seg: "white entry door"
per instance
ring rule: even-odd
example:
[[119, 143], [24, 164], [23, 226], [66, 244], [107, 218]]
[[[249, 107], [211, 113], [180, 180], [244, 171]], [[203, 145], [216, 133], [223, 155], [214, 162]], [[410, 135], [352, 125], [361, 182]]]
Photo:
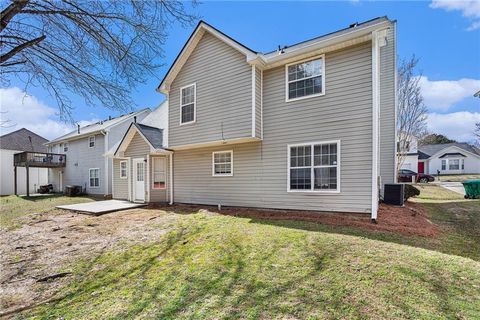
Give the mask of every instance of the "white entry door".
[[133, 171], [134, 176], [133, 179], [134, 201], [145, 201], [145, 164], [143, 159], [134, 159], [133, 161], [134, 173]]

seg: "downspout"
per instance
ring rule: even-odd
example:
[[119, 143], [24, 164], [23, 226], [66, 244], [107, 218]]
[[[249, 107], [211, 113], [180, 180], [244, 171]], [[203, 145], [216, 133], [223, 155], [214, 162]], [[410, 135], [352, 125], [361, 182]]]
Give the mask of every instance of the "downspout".
[[108, 148], [108, 135], [109, 131], [107, 130], [102, 130], [101, 133], [103, 134], [104, 138], [104, 172], [105, 170], [104, 177], [105, 182], [104, 197], [105, 197], [109, 195], [108, 188], [109, 190], [109, 181], [108, 177], [109, 167], [109, 159], [107, 155], [109, 149]]
[[371, 193], [371, 219], [373, 223], [376, 223], [378, 210], [378, 176], [378, 138], [379, 98], [379, 54], [378, 31], [373, 31], [372, 34], [372, 164]]
[[173, 152], [171, 152], [169, 158], [169, 175], [170, 185], [169, 183], [170, 191], [169, 204], [172, 205], [173, 205], [174, 201], [173, 192]]

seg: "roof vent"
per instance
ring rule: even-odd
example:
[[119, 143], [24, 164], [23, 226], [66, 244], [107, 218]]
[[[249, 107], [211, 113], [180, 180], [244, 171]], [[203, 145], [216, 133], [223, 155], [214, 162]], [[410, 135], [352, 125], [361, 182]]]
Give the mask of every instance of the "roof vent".
[[109, 116], [109, 120], [112, 120], [112, 118], [110, 114]]
[[278, 51], [277, 49], [278, 54], [283, 54], [285, 53], [285, 49], [289, 47], [288, 46], [284, 46], [283, 49], [279, 44], [278, 46]]
[[77, 124], [77, 133], [80, 134], [80, 126], [81, 125]]
[[134, 123], [138, 122], [137, 121], [137, 117], [135, 115], [134, 117]]
[[360, 23], [356, 22], [352, 24], [348, 27], [350, 28], [354, 28], [358, 26], [359, 24]]

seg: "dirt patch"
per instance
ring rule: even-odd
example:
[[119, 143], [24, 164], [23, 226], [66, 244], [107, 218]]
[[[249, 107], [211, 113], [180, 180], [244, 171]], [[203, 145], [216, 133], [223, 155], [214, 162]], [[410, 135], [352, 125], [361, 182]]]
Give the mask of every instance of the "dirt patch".
[[[256, 219], [275, 220], [297, 220], [313, 222], [334, 226], [348, 226], [355, 227], [371, 231], [390, 232], [405, 235], [412, 235], [428, 237], [435, 236], [441, 229], [429, 220], [425, 210], [418, 204], [407, 202], [404, 207], [399, 207], [382, 204], [380, 205], [377, 220], [377, 224], [372, 223], [369, 214], [320, 212], [306, 211], [280, 210], [224, 207], [220, 212], [216, 207], [211, 206], [191, 205], [175, 205], [165, 210], [171, 210], [177, 213], [184, 213], [186, 214], [202, 210], [207, 213], [214, 214], [219, 214]], [[153, 205], [152, 208], [160, 208], [162, 207]]]
[[0, 317], [12, 311], [28, 308], [39, 302], [49, 301], [59, 289], [68, 284], [72, 280], [71, 270], [65, 269], [80, 258], [95, 258], [105, 251], [116, 247], [121, 248], [126, 244], [131, 244], [155, 240], [168, 231], [176, 216], [161, 211], [153, 210], [132, 209], [131, 210], [115, 212], [100, 216], [92, 216], [61, 210], [54, 210], [47, 213], [31, 215], [23, 218], [22, 228], [14, 230], [0, 230], [0, 297]]
[[132, 244], [154, 241], [171, 229], [180, 215], [201, 212], [208, 215], [226, 215], [256, 219], [281, 220], [302, 220], [334, 226], [348, 226], [371, 231], [388, 232], [429, 237], [439, 232], [439, 228], [429, 221], [425, 212], [419, 204], [408, 203], [404, 208], [380, 205], [377, 224], [372, 223], [368, 214], [334, 213], [305, 211], [267, 210], [225, 207], [220, 211], [211, 206], [179, 205], [170, 206], [160, 205], [150, 205], [147, 209], [143, 208], [114, 212], [99, 216], [93, 216], [61, 210], [55, 210], [41, 214], [35, 214], [24, 217], [21, 228], [13, 230], [0, 230], [0, 316], [31, 307], [55, 299], [55, 293], [72, 281], [74, 276], [68, 268], [79, 259], [84, 258], [92, 259], [111, 249], [121, 249]]

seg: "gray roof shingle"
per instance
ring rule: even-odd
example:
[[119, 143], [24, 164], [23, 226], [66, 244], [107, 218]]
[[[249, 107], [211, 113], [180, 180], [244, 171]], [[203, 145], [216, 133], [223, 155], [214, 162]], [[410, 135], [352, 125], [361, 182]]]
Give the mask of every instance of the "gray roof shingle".
[[134, 124], [137, 128], [145, 137], [155, 149], [162, 149], [163, 147], [163, 130], [159, 128], [153, 127], [138, 123], [134, 123]]
[[461, 149], [477, 155], [480, 156], [480, 150], [477, 148], [467, 143], [462, 143], [454, 142], [456, 143], [439, 144], [435, 144], [419, 146], [418, 148], [419, 152], [423, 154], [419, 158], [423, 159], [427, 159], [444, 149], [453, 146], [457, 147]]
[[47, 152], [47, 148], [44, 144], [49, 141], [48, 140], [29, 130], [24, 128], [22, 128], [13, 132], [0, 136], [0, 149], [24, 151]]

